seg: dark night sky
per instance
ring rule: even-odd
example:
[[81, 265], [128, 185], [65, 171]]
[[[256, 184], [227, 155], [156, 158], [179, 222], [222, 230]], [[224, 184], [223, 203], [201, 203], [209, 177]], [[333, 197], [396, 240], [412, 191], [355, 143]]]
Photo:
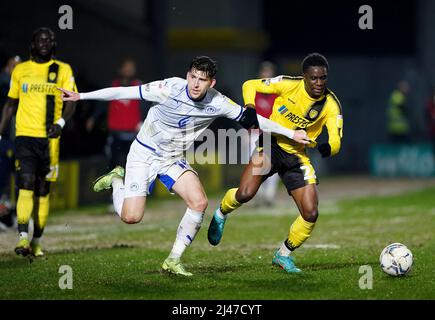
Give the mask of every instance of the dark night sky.
[[[264, 1], [264, 27], [271, 39], [270, 54], [293, 54], [304, 53], [311, 50], [319, 50], [327, 54], [355, 54], [359, 55], [374, 54], [378, 55], [413, 54], [416, 49], [416, 18], [417, 8], [416, 1], [406, 1], [402, 0], [374, 1], [351, 0], [347, 1], [303, 1], [276, 0], [272, 1]], [[370, 5], [373, 10], [373, 30], [361, 30], [358, 26], [359, 18], [363, 15], [358, 13], [358, 8], [363, 5]]]

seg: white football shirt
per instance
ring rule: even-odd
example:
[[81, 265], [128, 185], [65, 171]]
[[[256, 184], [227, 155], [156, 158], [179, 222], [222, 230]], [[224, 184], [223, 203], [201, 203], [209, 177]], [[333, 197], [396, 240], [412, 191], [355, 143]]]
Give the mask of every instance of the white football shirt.
[[189, 97], [187, 89], [187, 80], [175, 77], [139, 86], [140, 95], [142, 99], [150, 93], [150, 85], [152, 85], [152, 90], [154, 93], [157, 87], [169, 93], [169, 97], [163, 101], [154, 103], [150, 109], [146, 118], [137, 136], [136, 140], [143, 146], [162, 156], [167, 156], [178, 157], [191, 146], [194, 141], [212, 122], [216, 117], [225, 117], [236, 121], [240, 120], [244, 109], [230, 99], [213, 88], [209, 89], [204, 97], [199, 101], [194, 101]]

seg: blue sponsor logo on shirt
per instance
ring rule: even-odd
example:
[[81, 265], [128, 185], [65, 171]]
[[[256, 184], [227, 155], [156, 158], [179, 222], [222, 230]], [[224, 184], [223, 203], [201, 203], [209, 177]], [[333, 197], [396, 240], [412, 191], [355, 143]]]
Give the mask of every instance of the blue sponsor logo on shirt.
[[282, 106], [278, 109], [278, 111], [279, 113], [284, 114], [288, 111], [287, 107], [284, 105]]
[[28, 84], [27, 83], [23, 83], [22, 86], [22, 91], [25, 93], [27, 93], [28, 89]]
[[179, 120], [178, 124], [179, 126], [179, 128], [181, 128], [185, 127], [189, 120], [191, 116], [187, 116]]

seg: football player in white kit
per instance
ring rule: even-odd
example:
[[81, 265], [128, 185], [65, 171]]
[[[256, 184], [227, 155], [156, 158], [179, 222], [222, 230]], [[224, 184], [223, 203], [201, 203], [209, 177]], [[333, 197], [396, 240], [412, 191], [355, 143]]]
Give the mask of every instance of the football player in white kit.
[[63, 93], [63, 101], [140, 99], [152, 101], [153, 104], [136, 138], [132, 143], [128, 156], [125, 170], [119, 166], [96, 180], [94, 184], [94, 191], [98, 192], [108, 188], [113, 188], [113, 204], [117, 213], [125, 223], [132, 224], [140, 222], [145, 214], [146, 198], [154, 181], [157, 177], [170, 191], [179, 195], [188, 206], [179, 226], [172, 250], [162, 266], [162, 270], [179, 275], [192, 276], [181, 263], [180, 258], [187, 247], [191, 244], [200, 228], [208, 202], [205, 192], [196, 173], [184, 158], [184, 153], [199, 135], [218, 117], [225, 117], [237, 121], [245, 128], [259, 127], [263, 130], [287, 136], [300, 143], [310, 143], [304, 130], [290, 130], [256, 114], [253, 108], [243, 108], [213, 88], [215, 84], [216, 62], [204, 55], [193, 59], [185, 79], [174, 77], [137, 86], [108, 88], [86, 93], [75, 93], [59, 88]]

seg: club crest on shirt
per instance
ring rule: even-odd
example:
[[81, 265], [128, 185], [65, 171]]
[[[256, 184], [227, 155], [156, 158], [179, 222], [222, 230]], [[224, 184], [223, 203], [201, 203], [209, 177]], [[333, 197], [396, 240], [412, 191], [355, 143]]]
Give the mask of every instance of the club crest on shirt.
[[216, 113], [216, 108], [212, 106], [208, 106], [205, 108], [205, 112], [208, 114], [212, 114]]
[[313, 109], [309, 111], [309, 117], [310, 119], [314, 119], [318, 116], [319, 112], [317, 110]]
[[55, 72], [50, 72], [48, 76], [48, 78], [50, 81], [54, 81], [56, 79], [57, 75]]

